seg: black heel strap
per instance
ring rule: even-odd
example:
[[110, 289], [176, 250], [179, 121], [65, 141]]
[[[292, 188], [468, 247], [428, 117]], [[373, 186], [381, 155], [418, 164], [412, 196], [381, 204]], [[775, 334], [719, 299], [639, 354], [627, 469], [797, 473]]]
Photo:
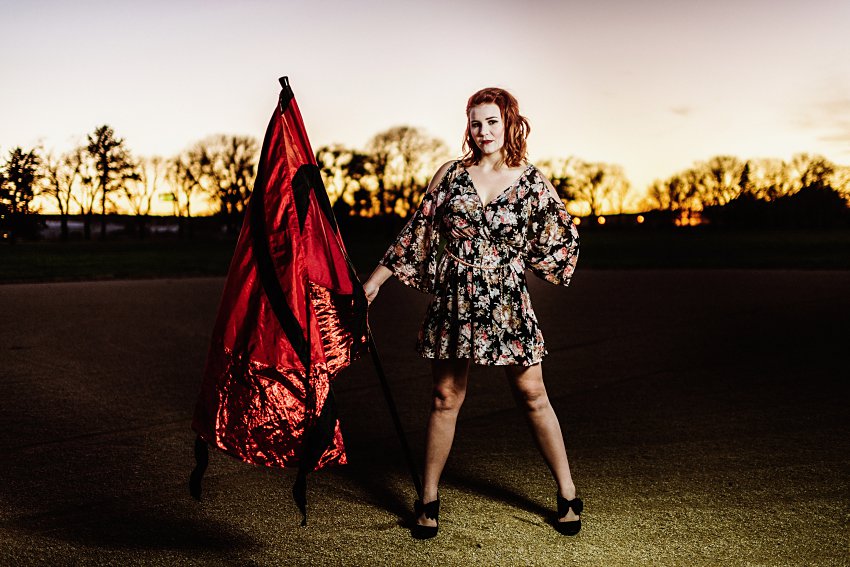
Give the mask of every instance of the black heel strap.
[[578, 515], [583, 511], [583, 501], [577, 497], [571, 500], [567, 500], [558, 493], [557, 499], [558, 517], [562, 517], [566, 515], [571, 507], [573, 512]]
[[414, 504], [415, 512], [417, 516], [424, 514], [427, 519], [438, 520], [439, 512], [439, 505], [440, 503], [439, 498], [424, 505], [421, 500], [417, 499]]

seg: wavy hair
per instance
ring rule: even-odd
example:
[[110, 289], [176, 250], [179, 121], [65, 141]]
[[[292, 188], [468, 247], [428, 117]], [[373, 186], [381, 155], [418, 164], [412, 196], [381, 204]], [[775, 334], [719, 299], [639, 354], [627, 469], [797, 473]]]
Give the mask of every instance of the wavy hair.
[[505, 127], [501, 162], [510, 167], [519, 167], [527, 158], [527, 144], [526, 140], [531, 130], [529, 122], [524, 116], [520, 115], [518, 102], [514, 96], [504, 89], [493, 87], [478, 90], [469, 99], [466, 107], [467, 123], [463, 143], [464, 154], [461, 161], [465, 167], [479, 163], [483, 154], [472, 136], [468, 117], [470, 111], [473, 107], [481, 104], [494, 103], [499, 107]]

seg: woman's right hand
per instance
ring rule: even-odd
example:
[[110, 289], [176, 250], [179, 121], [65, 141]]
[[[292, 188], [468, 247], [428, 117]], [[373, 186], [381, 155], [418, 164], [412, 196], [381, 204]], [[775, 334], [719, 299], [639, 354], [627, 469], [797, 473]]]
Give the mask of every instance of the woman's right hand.
[[374, 300], [378, 293], [381, 285], [392, 275], [392, 271], [383, 265], [378, 265], [371, 275], [363, 285], [363, 288], [369, 305]]
[[363, 287], [367, 301], [370, 305], [375, 298], [379, 292], [380, 286], [374, 283], [371, 278], [363, 285]]

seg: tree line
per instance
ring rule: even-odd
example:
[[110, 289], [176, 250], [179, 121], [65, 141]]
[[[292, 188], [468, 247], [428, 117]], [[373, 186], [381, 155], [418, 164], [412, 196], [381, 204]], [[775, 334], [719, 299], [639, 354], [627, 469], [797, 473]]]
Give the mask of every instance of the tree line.
[[727, 155], [716, 156], [677, 173], [665, 180], [657, 180], [648, 188], [645, 207], [684, 217], [700, 214], [703, 219], [716, 224], [739, 225], [774, 225], [847, 226], [850, 221], [848, 206], [850, 202], [850, 167], [836, 164], [819, 155], [798, 152], [788, 161], [772, 158], [764, 158], [743, 160]]
[[[252, 190], [261, 145], [251, 136], [215, 135], [200, 139], [173, 157], [135, 157], [110, 125], [102, 125], [86, 136], [84, 141], [61, 155], [39, 149], [11, 148], [0, 169], [0, 220], [25, 228], [38, 212], [31, 207], [36, 195], [51, 200], [59, 212], [62, 239], [68, 238], [68, 218], [73, 214], [82, 217], [84, 238], [91, 239], [93, 222], [99, 217], [101, 238], [105, 238], [108, 213], [126, 211], [135, 217], [137, 235], [144, 237], [154, 199], [170, 202], [182, 235], [192, 233], [192, 220], [202, 203], [233, 234], [238, 228]], [[803, 203], [798, 194], [829, 194], [829, 207], [846, 209], [850, 194], [850, 167], [837, 165], [821, 156], [799, 152], [788, 161], [768, 158], [743, 160], [733, 156], [716, 156], [650, 185], [643, 196], [636, 193], [620, 165], [586, 161], [573, 156], [539, 161], [536, 165], [547, 175], [560, 195], [575, 213], [592, 217], [629, 210], [660, 211], [676, 216], [706, 211], [718, 219], [718, 210], [761, 211], [770, 203]], [[413, 126], [396, 126], [375, 134], [362, 150], [334, 144], [318, 148], [315, 156], [337, 216], [407, 215], [417, 206], [434, 171], [451, 156], [446, 143]]]
[[106, 236], [106, 214], [126, 210], [136, 217], [138, 234], [144, 236], [153, 201], [156, 197], [171, 202], [175, 216], [180, 218], [181, 231], [190, 231], [194, 205], [201, 196], [209, 201], [215, 214], [221, 215], [227, 223], [235, 223], [250, 196], [259, 148], [256, 139], [246, 136], [217, 135], [204, 138], [170, 159], [158, 156], [136, 157], [130, 152], [124, 139], [117, 136], [113, 128], [103, 124], [86, 136], [85, 142], [60, 155], [37, 148], [26, 150], [20, 147], [12, 148], [0, 170], [0, 212], [18, 226], [31, 225], [32, 216], [37, 213], [31, 206], [36, 195], [49, 199], [59, 211], [62, 239], [68, 238], [68, 219], [71, 214], [79, 215], [83, 222], [84, 238], [91, 239], [94, 219], [99, 215], [101, 239]]

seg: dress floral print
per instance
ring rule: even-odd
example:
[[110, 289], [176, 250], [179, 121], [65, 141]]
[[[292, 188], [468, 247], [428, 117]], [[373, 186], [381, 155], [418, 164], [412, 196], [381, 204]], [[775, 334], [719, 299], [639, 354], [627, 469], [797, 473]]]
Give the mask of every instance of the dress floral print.
[[428, 307], [417, 341], [417, 351], [426, 358], [471, 358], [477, 365], [534, 365], [547, 354], [537, 319], [532, 307], [525, 277], [526, 268], [552, 284], [569, 285], [577, 261], [579, 238], [575, 225], [560, 199], [551, 193], [537, 168], [529, 164], [516, 181], [489, 203], [484, 204], [476, 192], [469, 173], [459, 161], [454, 161], [437, 186], [427, 192], [418, 208], [380, 262], [405, 284], [434, 296]]

